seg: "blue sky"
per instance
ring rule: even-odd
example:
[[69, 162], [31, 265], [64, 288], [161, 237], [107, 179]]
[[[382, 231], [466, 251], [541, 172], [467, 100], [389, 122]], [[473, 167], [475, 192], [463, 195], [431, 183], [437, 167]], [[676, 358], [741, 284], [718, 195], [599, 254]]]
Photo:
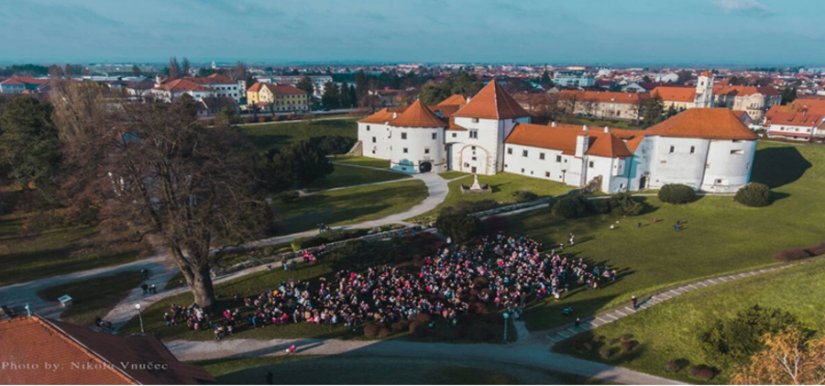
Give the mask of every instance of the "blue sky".
[[538, 1], [462, 0], [450, 1], [420, 0], [393, 1], [385, 0], [273, 0], [269, 1], [191, 0], [5, 0], [0, 3], [0, 62], [163, 62], [172, 56], [187, 57], [192, 61], [304, 62], [447, 62], [643, 64], [825, 64], [825, 31], [821, 26], [825, 0], [554, 0]]

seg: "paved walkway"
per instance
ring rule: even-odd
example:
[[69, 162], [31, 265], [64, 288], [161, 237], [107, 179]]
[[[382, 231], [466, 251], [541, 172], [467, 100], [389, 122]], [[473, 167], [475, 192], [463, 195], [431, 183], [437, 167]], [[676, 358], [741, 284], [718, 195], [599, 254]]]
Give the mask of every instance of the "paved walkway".
[[[333, 229], [369, 229], [387, 225], [396, 224], [413, 225], [404, 221], [404, 220], [424, 214], [434, 209], [445, 200], [449, 190], [448, 181], [433, 173], [411, 175], [412, 178], [424, 182], [428, 191], [428, 195], [425, 199], [406, 211], [395, 213], [379, 219], [370, 220], [354, 224], [334, 226]], [[277, 236], [243, 244], [242, 247], [258, 247], [288, 243], [297, 238], [316, 236], [319, 233], [317, 229], [310, 230], [286, 235]], [[349, 165], [365, 168], [386, 171], [390, 169], [372, 167], [360, 165]]]
[[346, 355], [396, 357], [402, 358], [409, 357], [419, 358], [426, 357], [449, 359], [471, 360], [496, 364], [517, 364], [606, 381], [612, 383], [635, 384], [679, 384], [675, 381], [627, 369], [579, 359], [550, 352], [545, 342], [529, 337], [514, 344], [504, 345], [486, 344], [423, 343], [400, 340], [371, 341], [328, 339], [324, 340], [312, 339], [284, 339], [262, 340], [245, 339], [214, 341], [171, 341], [166, 344], [178, 359], [185, 361], [201, 360], [234, 357], [285, 356], [284, 350], [294, 343], [297, 347], [296, 355]]
[[559, 327], [544, 335], [552, 346], [566, 339], [627, 317], [641, 311], [689, 292], [702, 288], [776, 271], [792, 266], [794, 264], [786, 264], [710, 278], [690, 283], [658, 293], [646, 299], [638, 299], [638, 304], [636, 310], [630, 305], [620, 307], [598, 314], [594, 317], [583, 319], [581, 324], [577, 327], [572, 323]]

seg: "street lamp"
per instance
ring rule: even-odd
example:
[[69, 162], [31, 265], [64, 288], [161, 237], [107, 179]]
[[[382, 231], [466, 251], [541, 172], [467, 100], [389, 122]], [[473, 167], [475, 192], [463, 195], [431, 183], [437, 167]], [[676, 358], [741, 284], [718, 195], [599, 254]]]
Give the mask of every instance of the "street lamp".
[[141, 334], [145, 334], [141, 311], [141, 305], [140, 303], [136, 303], [134, 306], [138, 313], [140, 325]]
[[504, 319], [504, 340], [503, 338], [505, 345], [508, 341], [507, 336], [508, 326], [508, 322], [509, 316], [510, 316], [508, 312], [503, 312], [502, 315]]

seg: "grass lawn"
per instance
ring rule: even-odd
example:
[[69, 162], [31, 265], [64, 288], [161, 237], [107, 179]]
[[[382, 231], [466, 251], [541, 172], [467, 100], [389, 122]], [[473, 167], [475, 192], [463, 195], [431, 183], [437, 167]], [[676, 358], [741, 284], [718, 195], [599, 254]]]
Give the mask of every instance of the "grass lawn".
[[587, 125], [592, 128], [602, 128], [606, 126], [613, 128], [636, 130], [641, 130], [642, 126], [635, 124], [629, 120], [619, 120], [595, 118], [591, 118], [579, 116], [562, 116], [557, 119], [557, 122], [562, 123], [572, 124]]
[[585, 379], [552, 373], [542, 369], [513, 365], [493, 364], [467, 360], [448, 360], [429, 358], [402, 358], [367, 356], [294, 356], [288, 357], [280, 356], [197, 362], [217, 378], [218, 383], [233, 384], [266, 384], [266, 373], [271, 372], [275, 384], [573, 384], [584, 383]]
[[90, 325], [94, 323], [96, 317], [102, 317], [120, 301], [128, 295], [130, 291], [138, 287], [142, 282], [142, 277], [139, 271], [129, 271], [124, 273], [51, 287], [38, 291], [38, 296], [45, 300], [55, 302], [57, 298], [67, 293], [73, 298], [73, 302], [61, 315], [61, 319], [80, 325]]
[[[234, 295], [248, 296], [260, 293], [267, 289], [277, 287], [280, 282], [292, 279], [301, 281], [320, 277], [328, 274], [332, 271], [327, 264], [318, 264], [287, 271], [279, 269], [257, 273], [230, 281], [216, 286], [215, 290], [218, 301], [216, 309], [234, 308], [240, 305], [233, 301]], [[151, 332], [161, 339], [209, 340], [215, 338], [211, 331], [192, 331], [184, 324], [166, 327], [163, 320], [163, 313], [169, 310], [172, 304], [187, 306], [193, 303], [193, 298], [189, 292], [171, 297], [150, 306], [142, 313], [146, 331]], [[349, 329], [343, 326], [334, 328], [306, 323], [301, 323], [253, 329], [242, 329], [233, 334], [233, 338], [247, 338], [270, 339], [276, 338], [323, 337], [347, 337], [350, 333]], [[125, 332], [139, 332], [139, 323], [137, 318], [132, 318], [124, 328]]]
[[280, 220], [277, 230], [279, 234], [287, 234], [316, 228], [319, 223], [323, 222], [329, 225], [343, 225], [381, 218], [396, 213], [405, 211], [419, 203], [427, 197], [427, 190], [425, 184], [418, 180], [410, 180], [395, 183], [391, 183], [321, 192], [301, 198], [294, 202], [276, 204], [276, 214]]
[[458, 171], [446, 171], [448, 172], [439, 173], [439, 176], [446, 180], [450, 180], [456, 178], [468, 175], [468, 173], [466, 173]]
[[[736, 313], [755, 304], [766, 307], [780, 308], [793, 314], [809, 328], [816, 330], [821, 334], [825, 331], [825, 320], [822, 316], [822, 310], [825, 306], [825, 258], [780, 271], [694, 291], [650, 309], [595, 330], [591, 333], [573, 339], [590, 340], [594, 336], [603, 335], [610, 339], [630, 332], [641, 344], [639, 353], [628, 358], [617, 358], [615, 363], [648, 373], [695, 382], [687, 376], [685, 368], [674, 375], [665, 371], [664, 366], [668, 360], [685, 358], [693, 364], [718, 365], [707, 361], [703, 352], [699, 335], [717, 320], [733, 318]], [[715, 383], [728, 383], [731, 369], [722, 369], [722, 373], [711, 382]], [[567, 351], [570, 347], [567, 341], [556, 346], [561, 350]], [[602, 360], [592, 353], [581, 353], [589, 359]]]
[[56, 227], [34, 234], [25, 234], [20, 230], [21, 222], [18, 218], [7, 216], [0, 219], [0, 285], [4, 285], [67, 273], [133, 261], [139, 258], [139, 246], [135, 245], [134, 249], [122, 248], [120, 252], [102, 252], [89, 246], [89, 239], [95, 235], [95, 230], [90, 227], [81, 226], [67, 227]]
[[509, 173], [501, 173], [491, 176], [479, 176], [479, 183], [488, 184], [492, 187], [492, 194], [482, 194], [464, 195], [461, 191], [461, 184], [468, 185], [473, 184], [473, 176], [468, 174], [453, 172], [439, 174], [446, 179], [451, 179], [464, 175], [465, 177], [450, 182], [448, 195], [443, 203], [433, 210], [415, 219], [434, 219], [442, 208], [464, 201], [494, 200], [502, 204], [516, 202], [513, 193], [522, 190], [530, 191], [542, 197], [566, 193], [575, 188], [561, 183], [536, 178], [532, 178]]
[[334, 164], [334, 172], [310, 184], [309, 188], [314, 189], [327, 189], [364, 184], [410, 178], [409, 176], [403, 174], [352, 166], [341, 164]]
[[390, 161], [381, 159], [367, 157], [361, 156], [340, 156], [338, 157], [332, 158], [332, 162], [351, 164], [355, 165], [372, 167], [385, 169], [389, 169], [390, 165]]
[[[749, 208], [734, 202], [732, 197], [705, 197], [691, 204], [677, 206], [663, 203], [653, 196], [647, 200], [656, 208], [653, 212], [641, 216], [620, 219], [608, 216], [595, 216], [569, 221], [553, 220], [545, 209], [507, 217], [508, 227], [515, 234], [525, 234], [545, 242], [548, 249], [552, 243], [566, 242], [568, 231], [576, 235], [577, 243], [574, 247], [565, 248], [565, 252], [609, 264], [619, 270], [622, 277], [618, 282], [597, 291], [583, 290], [558, 302], [549, 301], [535, 305], [526, 314], [528, 327], [533, 330], [551, 328], [579, 316], [585, 316], [629, 301], [631, 295], [642, 297], [670, 285], [703, 277], [776, 263], [771, 256], [780, 249], [814, 245], [825, 241], [825, 206], [821, 199], [821, 189], [825, 176], [825, 146], [759, 143], [752, 180], [769, 184], [779, 198], [766, 208]], [[687, 222], [684, 230], [675, 233], [671, 226], [678, 218]], [[574, 312], [573, 316], [563, 316], [560, 309], [572, 305]], [[620, 223], [617, 229], [611, 231], [608, 226], [619, 219]], [[661, 221], [656, 224], [650, 224], [653, 216]], [[637, 229], [637, 222], [643, 222], [643, 227]]]
[[238, 129], [254, 143], [260, 150], [267, 150], [271, 148], [278, 148], [298, 141], [315, 137], [334, 136], [357, 137], [357, 128], [356, 117], [343, 118], [312, 121], [245, 125], [239, 125]]

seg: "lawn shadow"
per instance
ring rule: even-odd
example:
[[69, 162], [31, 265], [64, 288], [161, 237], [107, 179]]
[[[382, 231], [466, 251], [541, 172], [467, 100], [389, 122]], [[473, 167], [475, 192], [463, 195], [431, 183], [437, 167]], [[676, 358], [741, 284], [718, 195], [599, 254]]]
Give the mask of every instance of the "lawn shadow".
[[813, 165], [806, 159], [802, 155], [795, 146], [790, 145], [783, 147], [774, 147], [757, 150], [755, 156], [751, 181], [765, 184], [774, 189], [794, 182], [801, 178], [808, 169]]

